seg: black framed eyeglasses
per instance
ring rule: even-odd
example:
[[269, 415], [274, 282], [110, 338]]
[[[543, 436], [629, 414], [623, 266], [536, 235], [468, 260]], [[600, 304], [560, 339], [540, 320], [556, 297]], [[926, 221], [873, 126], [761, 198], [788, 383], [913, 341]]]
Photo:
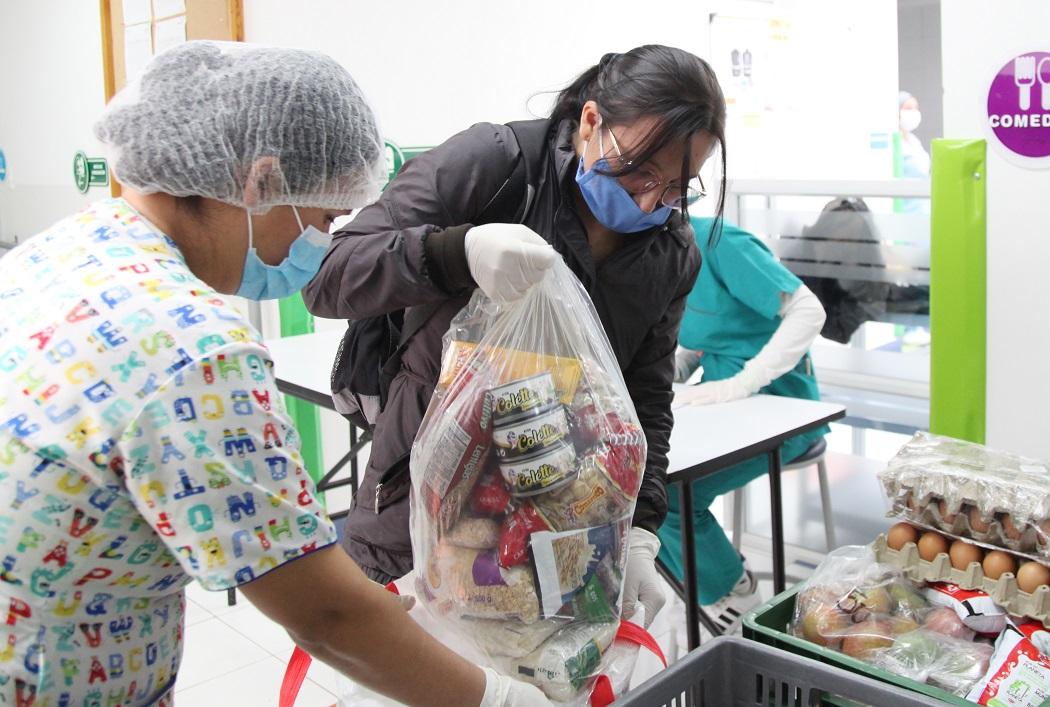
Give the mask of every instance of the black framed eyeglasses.
[[[699, 174], [688, 181], [683, 192], [682, 186], [668, 184], [650, 171], [643, 168], [633, 171], [618, 177], [621, 183], [632, 197], [650, 192], [658, 188], [663, 187], [659, 200], [662, 205], [672, 208], [681, 210], [683, 206], [695, 203], [707, 195], [706, 189]], [[616, 157], [622, 169], [628, 168], [633, 165], [633, 161], [624, 158], [615, 135], [610, 128], [605, 128], [609, 133], [614, 148], [617, 153]], [[599, 149], [604, 153], [603, 145], [599, 145]]]

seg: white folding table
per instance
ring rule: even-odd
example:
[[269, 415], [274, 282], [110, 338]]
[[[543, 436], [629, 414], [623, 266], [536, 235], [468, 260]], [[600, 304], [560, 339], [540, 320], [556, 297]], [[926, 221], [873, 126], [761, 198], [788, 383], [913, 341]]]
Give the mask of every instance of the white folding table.
[[780, 473], [781, 469], [780, 448], [787, 439], [845, 416], [845, 408], [838, 404], [768, 395], [757, 395], [745, 399], [721, 404], [679, 408], [674, 410], [675, 421], [670, 440], [668, 482], [679, 486], [683, 564], [685, 570], [683, 599], [687, 612], [688, 645], [691, 651], [700, 644], [699, 624], [702, 619], [712, 635], [719, 632], [697, 605], [697, 578], [691, 482], [715, 474], [743, 461], [763, 455], [767, 456], [771, 505], [773, 576], [775, 593], [785, 590], [785, 567]]

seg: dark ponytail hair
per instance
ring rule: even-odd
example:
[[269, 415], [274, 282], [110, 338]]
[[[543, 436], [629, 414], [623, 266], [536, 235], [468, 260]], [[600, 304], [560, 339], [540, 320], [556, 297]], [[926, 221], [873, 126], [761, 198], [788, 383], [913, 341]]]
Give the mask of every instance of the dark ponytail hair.
[[[610, 53], [603, 56], [599, 63], [585, 71], [558, 95], [550, 117], [554, 123], [567, 119], [578, 121], [585, 102], [595, 100], [606, 124], [615, 125], [631, 123], [643, 117], [658, 118], [657, 125], [640, 145], [635, 146], [629, 156], [633, 163], [611, 174], [617, 176], [633, 172], [668, 144], [679, 142], [684, 146], [681, 179], [683, 194], [687, 183], [694, 175], [689, 174], [689, 141], [697, 132], [707, 132], [717, 140], [720, 148], [722, 169], [715, 223], [711, 235], [719, 229], [724, 208], [726, 184], [725, 100], [714, 72], [706, 61], [684, 50], [660, 45], [645, 45], [621, 54]], [[687, 207], [683, 207], [683, 216], [688, 217]]]

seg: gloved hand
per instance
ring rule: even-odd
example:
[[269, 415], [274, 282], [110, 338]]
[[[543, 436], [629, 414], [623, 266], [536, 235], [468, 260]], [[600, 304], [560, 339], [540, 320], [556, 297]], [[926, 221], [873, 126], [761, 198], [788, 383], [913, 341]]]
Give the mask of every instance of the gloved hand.
[[656, 558], [660, 548], [660, 540], [656, 535], [640, 527], [632, 527], [630, 531], [628, 557], [625, 575], [622, 613], [625, 619], [631, 620], [640, 605], [644, 608], [644, 627], [648, 628], [658, 612], [663, 606], [666, 600], [655, 566]]
[[518, 224], [493, 223], [471, 228], [465, 236], [465, 247], [469, 270], [478, 286], [493, 301], [508, 302], [516, 300], [523, 296], [529, 287], [541, 280], [548, 269], [553, 266], [558, 255], [544, 239], [526, 226]]
[[676, 349], [675, 358], [675, 371], [674, 382], [679, 383], [686, 383], [688, 380], [699, 367], [702, 356], [702, 352], [689, 349], [680, 346]]
[[485, 692], [479, 707], [538, 707], [552, 705], [543, 692], [536, 687], [498, 673], [490, 668], [483, 668], [486, 679]]
[[675, 394], [672, 406], [675, 409], [687, 406], [697, 406], [718, 403], [722, 403], [745, 398], [752, 394], [750, 387], [744, 379], [739, 374], [730, 378], [717, 381], [704, 382], [680, 391]]

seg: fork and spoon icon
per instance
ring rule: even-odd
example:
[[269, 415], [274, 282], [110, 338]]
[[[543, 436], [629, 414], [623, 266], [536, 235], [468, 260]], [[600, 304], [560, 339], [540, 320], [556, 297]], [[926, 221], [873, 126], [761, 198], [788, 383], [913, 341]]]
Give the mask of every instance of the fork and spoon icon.
[[1018, 102], [1021, 110], [1029, 110], [1031, 106], [1031, 91], [1037, 80], [1041, 84], [1040, 101], [1042, 110], [1050, 110], [1050, 56], [1043, 57], [1036, 66], [1036, 57], [1032, 55], [1025, 55], [1014, 58], [1014, 82], [1018, 89]]

